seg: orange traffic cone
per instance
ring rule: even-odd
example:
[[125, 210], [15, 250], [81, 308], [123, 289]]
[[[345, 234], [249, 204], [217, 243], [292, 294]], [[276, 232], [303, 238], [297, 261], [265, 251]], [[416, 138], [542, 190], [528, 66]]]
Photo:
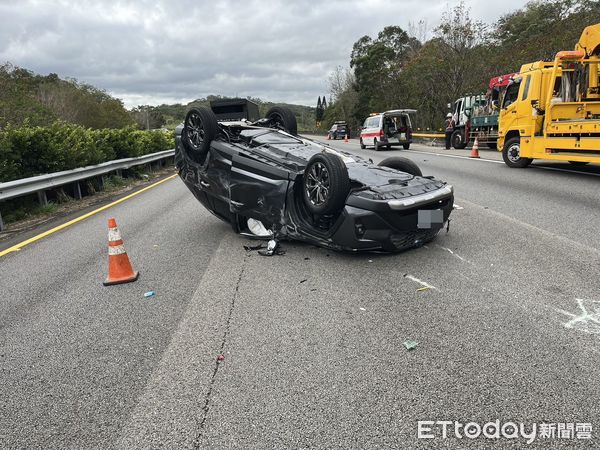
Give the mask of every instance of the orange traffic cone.
[[108, 278], [103, 282], [104, 286], [132, 282], [138, 279], [139, 272], [134, 272], [127, 254], [124, 248], [123, 241], [114, 218], [108, 219], [109, 263]]
[[349, 141], [348, 134], [346, 134], [344, 139], [344, 143], [349, 143]]
[[478, 138], [476, 137], [471, 150], [470, 158], [480, 158], [478, 150]]

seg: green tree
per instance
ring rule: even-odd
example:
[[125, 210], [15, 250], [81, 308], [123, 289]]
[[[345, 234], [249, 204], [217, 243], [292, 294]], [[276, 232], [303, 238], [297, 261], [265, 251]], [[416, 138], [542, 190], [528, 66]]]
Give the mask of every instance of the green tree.
[[131, 110], [131, 113], [139, 129], [154, 129], [161, 128], [166, 122], [165, 118], [161, 112], [159, 108], [155, 107], [147, 106], [139, 106]]

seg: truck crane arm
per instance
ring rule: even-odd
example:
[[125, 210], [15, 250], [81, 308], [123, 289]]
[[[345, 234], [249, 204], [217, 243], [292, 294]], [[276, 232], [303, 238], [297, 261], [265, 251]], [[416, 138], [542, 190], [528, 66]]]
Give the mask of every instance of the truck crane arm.
[[584, 29], [580, 38], [578, 42], [575, 47], [575, 51], [582, 51], [585, 53], [585, 57], [589, 58], [593, 56], [600, 56], [600, 24], [599, 24], [589, 26]]

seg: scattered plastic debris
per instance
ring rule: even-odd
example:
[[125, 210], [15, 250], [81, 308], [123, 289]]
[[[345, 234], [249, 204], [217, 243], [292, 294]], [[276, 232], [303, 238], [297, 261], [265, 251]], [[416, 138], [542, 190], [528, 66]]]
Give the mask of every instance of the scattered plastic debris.
[[415, 290], [418, 292], [420, 292], [430, 290], [430, 287], [422, 287]]
[[285, 254], [285, 251], [281, 250], [281, 249], [278, 242], [277, 241], [272, 239], [272, 240], [268, 241], [267, 245], [266, 250], [259, 250], [258, 253], [262, 256], [266, 256], [281, 255]]
[[152, 246], [155, 248], [159, 247], [159, 245], [155, 244]]
[[362, 307], [360, 307], [358, 308], [362, 311], [366, 311], [366, 309]]
[[369, 263], [372, 263], [374, 261], [372, 260], [368, 260]]
[[252, 251], [259, 250], [265, 248], [264, 245], [260, 244], [262, 245], [250, 246], [244, 245], [243, 248], [247, 251]]
[[414, 341], [410, 340], [406, 340], [403, 344], [408, 351], [414, 350], [417, 347], [418, 343]]
[[144, 297], [147, 298], [154, 297], [156, 295], [155, 291], [149, 291], [144, 293]]
[[304, 260], [310, 260], [310, 258], [309, 257], [305, 257]]
[[265, 228], [261, 221], [256, 220], [251, 218], [249, 218], [247, 222], [248, 227], [252, 234], [257, 235], [255, 236], [265, 237], [272, 236], [273, 233]]
[[307, 279], [304, 279], [300, 281], [299, 284], [301, 284], [307, 281]]
[[222, 354], [220, 354], [219, 356], [218, 354], [217, 361], [219, 361], [219, 362], [224, 360], [225, 358], [226, 357]]

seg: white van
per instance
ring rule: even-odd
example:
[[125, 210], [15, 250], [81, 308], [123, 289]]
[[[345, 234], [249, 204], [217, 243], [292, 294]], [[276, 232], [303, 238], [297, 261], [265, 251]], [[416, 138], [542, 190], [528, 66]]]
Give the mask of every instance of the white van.
[[412, 141], [412, 127], [409, 115], [416, 113], [416, 110], [410, 109], [402, 109], [398, 110], [392, 110], [372, 115], [365, 120], [360, 135], [360, 145], [362, 149], [372, 145], [377, 152], [383, 147], [389, 149], [393, 146], [403, 146], [404, 150], [408, 150]]

